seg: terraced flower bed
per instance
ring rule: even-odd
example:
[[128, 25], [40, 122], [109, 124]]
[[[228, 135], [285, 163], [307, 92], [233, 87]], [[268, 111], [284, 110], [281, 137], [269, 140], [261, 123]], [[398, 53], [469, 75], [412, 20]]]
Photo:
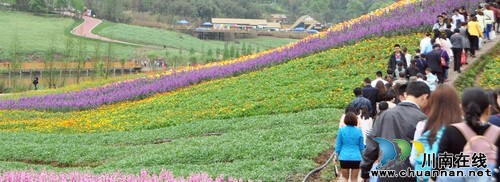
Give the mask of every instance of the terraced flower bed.
[[388, 56], [392, 50], [392, 46], [397, 43], [404, 45], [417, 45], [423, 34], [415, 34], [407, 36], [385, 37], [369, 39], [353, 45], [330, 50], [259, 71], [230, 78], [212, 81], [179, 90], [158, 95], [141, 100], [124, 102], [91, 110], [75, 112], [53, 112], [6, 110], [0, 110], [0, 130], [11, 131], [68, 132], [72, 133], [148, 129], [160, 128], [186, 122], [209, 119], [221, 119], [294, 112], [318, 108], [343, 108], [353, 97], [352, 91], [356, 86], [360, 86], [365, 77], [373, 78], [377, 70], [385, 70]]
[[208, 80], [224, 78], [262, 69], [268, 66], [279, 64], [296, 58], [355, 42], [368, 37], [381, 36], [389, 34], [400, 34], [422, 30], [421, 28], [433, 25], [436, 14], [443, 10], [475, 3], [462, 0], [442, 0], [434, 1], [428, 0], [417, 3], [408, 3], [412, 1], [400, 1], [384, 9], [378, 10], [374, 13], [335, 26], [325, 32], [308, 37], [299, 42], [290, 44], [273, 50], [241, 58], [231, 64], [209, 67], [167, 75], [152, 79], [141, 79], [113, 84], [109, 86], [69, 93], [22, 98], [17, 100], [8, 100], [0, 101], [0, 109], [22, 109], [48, 111], [68, 111], [89, 109], [124, 101], [142, 99], [158, 93], [171, 91]]

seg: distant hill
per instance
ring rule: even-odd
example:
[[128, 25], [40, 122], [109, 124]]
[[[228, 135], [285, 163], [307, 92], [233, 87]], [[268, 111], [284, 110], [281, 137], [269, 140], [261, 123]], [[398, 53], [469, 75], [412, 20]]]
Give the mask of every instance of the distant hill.
[[[315, 0], [311, 1], [297, 0], [30, 0], [38, 3], [42, 9], [41, 11], [58, 7], [62, 4], [71, 4], [75, 9], [80, 9], [84, 6], [90, 8], [99, 17], [116, 22], [129, 22], [139, 18], [142, 21], [153, 21], [167, 23], [174, 23], [180, 19], [186, 19], [193, 22], [199, 22], [210, 21], [212, 17], [229, 18], [247, 18], [252, 19], [259, 18], [270, 19], [272, 14], [285, 14], [292, 23], [302, 15], [310, 15], [321, 22], [331, 23], [335, 23], [350, 19], [378, 8], [384, 7], [396, 0]], [[5, 0], [17, 5], [16, 6], [19, 10], [31, 11], [40, 10], [29, 6], [29, 0]], [[134, 12], [140, 15], [128, 13], [123, 12]], [[139, 16], [147, 16], [150, 20], [144, 18]], [[82, 6], [81, 2], [85, 2]]]

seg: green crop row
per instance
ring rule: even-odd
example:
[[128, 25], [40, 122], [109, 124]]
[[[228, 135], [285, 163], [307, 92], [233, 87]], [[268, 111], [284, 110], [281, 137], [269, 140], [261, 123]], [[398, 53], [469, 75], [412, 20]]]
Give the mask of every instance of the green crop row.
[[207, 172], [214, 176], [221, 174], [240, 177], [247, 179], [261, 179], [265, 181], [285, 181], [292, 173], [303, 177], [307, 171], [315, 167], [313, 159], [321, 153], [331, 147], [342, 111], [333, 109], [321, 109], [291, 114], [283, 114], [230, 119], [226, 120], [207, 120], [180, 124], [172, 127], [143, 131], [99, 133], [93, 134], [48, 134], [16, 132], [0, 132], [0, 149], [0, 170], [14, 170], [43, 169], [61, 171], [70, 171], [75, 170], [97, 172], [114, 172], [118, 171], [137, 174], [142, 168], [152, 172], [159, 172], [162, 168], [172, 171], [177, 175], [186, 176], [195, 172]]

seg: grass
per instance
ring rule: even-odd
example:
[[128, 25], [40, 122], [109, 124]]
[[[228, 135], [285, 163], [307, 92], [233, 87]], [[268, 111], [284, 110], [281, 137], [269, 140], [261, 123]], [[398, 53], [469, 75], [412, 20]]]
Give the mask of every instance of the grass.
[[131, 130], [152, 129], [170, 126], [186, 122], [210, 119], [223, 119], [272, 114], [297, 112], [319, 108], [344, 108], [353, 98], [352, 91], [357, 85], [361, 86], [362, 80], [366, 77], [373, 77], [375, 71], [385, 69], [387, 58], [390, 54], [392, 45], [399, 43], [403, 45], [417, 45], [421, 35], [417, 34], [409, 36], [402, 36], [387, 38], [370, 39], [351, 46], [334, 49], [291, 61], [287, 63], [236, 77], [211, 81], [172, 92], [161, 94], [142, 100], [125, 102], [113, 105], [105, 106], [92, 110], [66, 113], [62, 112], [14, 111], [0, 111], [0, 130], [21, 131], [33, 131], [63, 133], [84, 132], [97, 132], [119, 130]]
[[[144, 131], [103, 133], [93, 134], [50, 134], [7, 132], [1, 132], [0, 137], [2, 151], [0, 155], [0, 169], [7, 170], [49, 169], [58, 171], [81, 170], [96, 172], [113, 172], [120, 171], [130, 173], [139, 173], [140, 169], [147, 169], [153, 172], [158, 172], [163, 168], [173, 171], [177, 175], [187, 176], [191, 173], [205, 171], [214, 176], [221, 174], [248, 179], [260, 179], [264, 181], [285, 181], [290, 175], [295, 174], [303, 177], [307, 172], [315, 167], [314, 158], [324, 151], [331, 147], [342, 111], [334, 109], [320, 109], [289, 114], [268, 115], [222, 120], [206, 120], [188, 123], [184, 123], [171, 127]], [[161, 144], [158, 142], [171, 140]], [[28, 163], [38, 163], [34, 165]], [[70, 168], [60, 168], [65, 166]]]
[[[218, 47], [222, 51], [226, 42], [218, 41], [203, 41], [188, 35], [178, 33], [159, 29], [122, 24], [118, 24], [105, 21], [95, 29], [93, 31], [98, 33], [106, 37], [139, 44], [138, 46], [115, 43], [111, 43], [113, 51], [112, 56], [116, 59], [130, 59], [141, 55], [146, 59], [151, 55], [164, 57], [166, 51], [169, 51], [169, 60], [176, 59], [176, 65], [186, 65], [195, 59], [198, 64], [204, 64], [206, 57], [200, 53], [206, 54], [210, 48], [214, 54]], [[104, 56], [108, 43], [91, 39], [78, 37], [69, 33], [72, 29], [82, 23], [82, 21], [73, 19], [54, 16], [34, 16], [28, 13], [20, 12], [0, 11], [0, 17], [2, 17], [2, 21], [0, 21], [0, 31], [1, 33], [0, 40], [4, 44], [0, 44], [0, 60], [6, 60], [10, 59], [12, 43], [16, 33], [20, 43], [23, 56], [23, 60], [43, 59], [44, 52], [48, 50], [53, 40], [57, 52], [62, 53], [65, 49], [65, 44], [68, 38], [81, 39], [85, 39], [87, 46], [86, 57], [93, 57], [96, 45], [100, 47], [100, 55]], [[264, 38], [250, 39], [240, 40], [240, 45], [232, 42], [228, 46], [235, 46], [241, 48], [243, 43], [251, 45], [254, 53], [257, 49], [264, 50], [280, 46], [298, 40], [266, 37]], [[194, 54], [189, 53], [190, 49], [194, 49]], [[179, 55], [179, 49], [183, 50], [182, 55]], [[218, 59], [222, 58], [221, 54]], [[167, 46], [166, 50], [163, 46]]]
[[[50, 46], [53, 39], [54, 41], [54, 45], [58, 52], [62, 52], [65, 48], [65, 43], [70, 36], [78, 40], [80, 38], [69, 34], [69, 31], [74, 27], [81, 23], [81, 21], [76, 21], [70, 18], [54, 17], [34, 16], [28, 13], [20, 12], [0, 11], [0, 17], [2, 17], [2, 21], [0, 21], [0, 33], [5, 36], [0, 36], [0, 42], [4, 42], [0, 46], [0, 60], [9, 58], [11, 46], [14, 36], [17, 33], [22, 49], [21, 51], [26, 55], [26, 59], [34, 55], [42, 55]], [[115, 56], [122, 55], [131, 55], [136, 47], [113, 43], [113, 51]], [[103, 42], [87, 39], [87, 54], [91, 54], [94, 50], [93, 46], [98, 43], [101, 43], [102, 50], [105, 47]]]
[[78, 84], [74, 84], [62, 87], [55, 89], [45, 89], [41, 88], [41, 89], [36, 91], [32, 90], [19, 93], [13, 93], [4, 95], [0, 95], [0, 100], [9, 99], [15, 99], [23, 97], [37, 96], [41, 95], [54, 94], [80, 90], [89, 89], [117, 82], [127, 80], [139, 78], [147, 76], [147, 74], [143, 73], [137, 74], [131, 74], [120, 76], [114, 76], [107, 79], [101, 78], [97, 78], [82, 82]]
[[[222, 41], [204, 41], [189, 35], [156, 28], [145, 27], [123, 24], [119, 24], [105, 21], [93, 30], [93, 33], [106, 37], [112, 37], [118, 40], [140, 44], [150, 45], [163, 47], [164, 46], [174, 49], [182, 49], [186, 51], [192, 48], [197, 52], [207, 51], [209, 49], [214, 50], [218, 48], [223, 49], [226, 43]], [[261, 50], [277, 47], [288, 43], [298, 41], [293, 39], [286, 39], [270, 37], [261, 37], [254, 39], [243, 39], [239, 40], [240, 44], [237, 44], [233, 42], [229, 43], [229, 46], [237, 46], [241, 48], [243, 43], [252, 45], [254, 51], [258, 48]]]

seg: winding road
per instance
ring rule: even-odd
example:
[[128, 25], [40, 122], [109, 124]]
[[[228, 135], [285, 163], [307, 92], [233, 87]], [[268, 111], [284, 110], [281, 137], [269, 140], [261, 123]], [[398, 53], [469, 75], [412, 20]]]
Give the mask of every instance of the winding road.
[[108, 42], [112, 42], [119, 43], [136, 46], [146, 47], [150, 48], [161, 49], [161, 47], [156, 46], [139, 44], [116, 40], [108, 38], [93, 34], [91, 31], [101, 23], [103, 22], [99, 19], [86, 16], [83, 16], [84, 22], [73, 29], [71, 32], [74, 35], [88, 38], [95, 39]]

